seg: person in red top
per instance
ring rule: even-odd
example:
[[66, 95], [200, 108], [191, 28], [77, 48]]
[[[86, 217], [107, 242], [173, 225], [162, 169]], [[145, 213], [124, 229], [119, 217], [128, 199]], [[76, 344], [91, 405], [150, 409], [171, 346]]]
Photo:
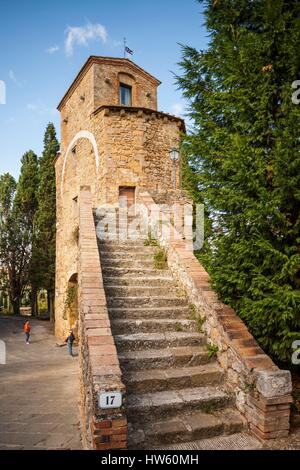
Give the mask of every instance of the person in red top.
[[29, 321], [26, 321], [24, 324], [23, 328], [25, 335], [25, 340], [26, 344], [29, 344], [30, 335], [31, 327]]

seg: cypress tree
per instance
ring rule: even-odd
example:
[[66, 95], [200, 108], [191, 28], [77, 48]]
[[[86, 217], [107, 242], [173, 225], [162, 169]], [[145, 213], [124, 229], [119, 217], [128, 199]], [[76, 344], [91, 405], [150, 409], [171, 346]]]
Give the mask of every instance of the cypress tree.
[[[14, 204], [23, 220], [23, 224], [27, 231], [30, 245], [30, 256], [28, 268], [29, 272], [28, 273], [29, 281], [31, 276], [32, 256], [32, 251], [34, 231], [34, 225], [35, 215], [38, 207], [37, 194], [39, 180], [38, 179], [38, 159], [36, 154], [30, 150], [24, 154], [21, 160], [21, 171], [17, 186], [17, 189]], [[32, 315], [36, 315], [36, 297], [37, 291], [34, 285], [31, 285], [31, 301]]]
[[205, 4], [205, 23], [210, 35], [210, 42], [206, 51], [199, 51], [188, 46], [182, 46], [181, 76], [176, 79], [190, 103], [190, 116], [194, 123], [194, 131], [185, 140], [184, 146], [194, 166], [198, 187], [214, 228], [201, 259], [211, 274], [214, 284], [222, 299], [234, 307], [264, 349], [276, 359], [282, 361], [290, 361], [292, 340], [299, 339], [300, 323], [300, 243], [299, 230], [300, 190], [300, 109], [292, 101], [292, 83], [300, 77], [300, 3], [295, 0], [208, 0], [200, 2]]
[[28, 228], [33, 232], [35, 214], [38, 206], [37, 198], [38, 180], [38, 159], [35, 153], [30, 150], [24, 154], [21, 160], [21, 170], [14, 202], [16, 208], [22, 213], [24, 220], [28, 224]]
[[48, 309], [52, 320], [53, 318], [54, 297], [55, 283], [55, 250], [56, 228], [56, 194], [55, 171], [53, 163], [59, 148], [59, 144], [57, 140], [55, 128], [53, 124], [49, 123], [46, 129], [44, 137], [44, 149], [41, 157], [39, 161], [39, 182], [37, 194], [38, 208], [35, 219], [35, 234], [33, 248], [33, 257], [31, 278], [34, 286], [47, 290], [48, 296]]

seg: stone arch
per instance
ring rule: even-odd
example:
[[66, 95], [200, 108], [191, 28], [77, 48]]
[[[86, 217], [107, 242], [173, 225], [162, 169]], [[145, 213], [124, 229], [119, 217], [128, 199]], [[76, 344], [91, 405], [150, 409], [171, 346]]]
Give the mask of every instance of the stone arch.
[[132, 86], [135, 82], [136, 80], [134, 76], [129, 73], [125, 72], [119, 72], [118, 77], [119, 82]]
[[67, 160], [70, 153], [79, 139], [85, 139], [89, 140], [93, 147], [95, 157], [96, 169], [98, 173], [99, 163], [100, 162], [98, 148], [96, 140], [94, 136], [91, 132], [83, 130], [77, 133], [70, 142], [64, 155], [63, 166], [62, 170], [61, 183], [61, 194], [63, 194], [64, 182], [64, 180], [66, 169]]
[[72, 329], [77, 337], [78, 333], [79, 310], [78, 309], [78, 274], [74, 273], [69, 279], [67, 285], [66, 297], [65, 302], [65, 315], [69, 329]]

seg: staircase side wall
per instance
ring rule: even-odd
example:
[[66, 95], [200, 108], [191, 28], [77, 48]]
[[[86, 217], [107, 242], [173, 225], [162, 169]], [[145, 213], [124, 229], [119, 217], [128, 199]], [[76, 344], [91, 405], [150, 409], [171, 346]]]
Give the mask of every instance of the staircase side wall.
[[79, 197], [79, 266], [78, 279], [79, 301], [79, 340], [81, 395], [80, 403], [83, 441], [85, 448], [98, 450], [125, 449], [127, 445], [127, 423], [123, 404], [120, 408], [106, 409], [100, 408], [98, 402], [99, 393], [118, 392], [124, 396], [125, 388], [121, 379], [121, 372], [116, 349], [110, 326], [110, 322], [106, 305], [106, 299], [103, 284], [100, 260], [92, 207], [92, 199], [90, 187], [81, 187]]
[[[237, 407], [247, 420], [252, 431], [256, 436], [262, 439], [268, 439], [285, 437], [289, 434], [290, 403], [292, 402], [291, 393], [292, 388], [290, 372], [278, 368], [259, 346], [242, 321], [236, 314], [234, 310], [220, 302], [210, 283], [209, 275], [193, 254], [189, 246], [164, 216], [148, 192], [140, 190], [138, 203], [144, 208], [144, 216], [150, 229], [155, 232], [156, 237], [160, 243], [168, 252], [168, 263], [171, 270], [186, 290], [191, 303], [195, 306], [200, 315], [205, 318], [204, 328], [208, 336], [210, 342], [218, 347], [218, 360], [226, 373], [228, 386], [235, 394]], [[161, 223], [157, 223], [160, 217]]]

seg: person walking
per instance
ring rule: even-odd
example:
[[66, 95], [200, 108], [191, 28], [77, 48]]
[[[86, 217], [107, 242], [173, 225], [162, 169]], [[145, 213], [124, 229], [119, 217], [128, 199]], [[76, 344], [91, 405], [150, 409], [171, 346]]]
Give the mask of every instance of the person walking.
[[69, 332], [69, 335], [66, 340], [68, 351], [71, 356], [73, 356], [73, 343], [75, 339], [74, 333], [71, 329]]
[[30, 337], [31, 327], [29, 321], [26, 321], [24, 324], [23, 328], [25, 336], [25, 342], [27, 345], [31, 344], [29, 343]]

